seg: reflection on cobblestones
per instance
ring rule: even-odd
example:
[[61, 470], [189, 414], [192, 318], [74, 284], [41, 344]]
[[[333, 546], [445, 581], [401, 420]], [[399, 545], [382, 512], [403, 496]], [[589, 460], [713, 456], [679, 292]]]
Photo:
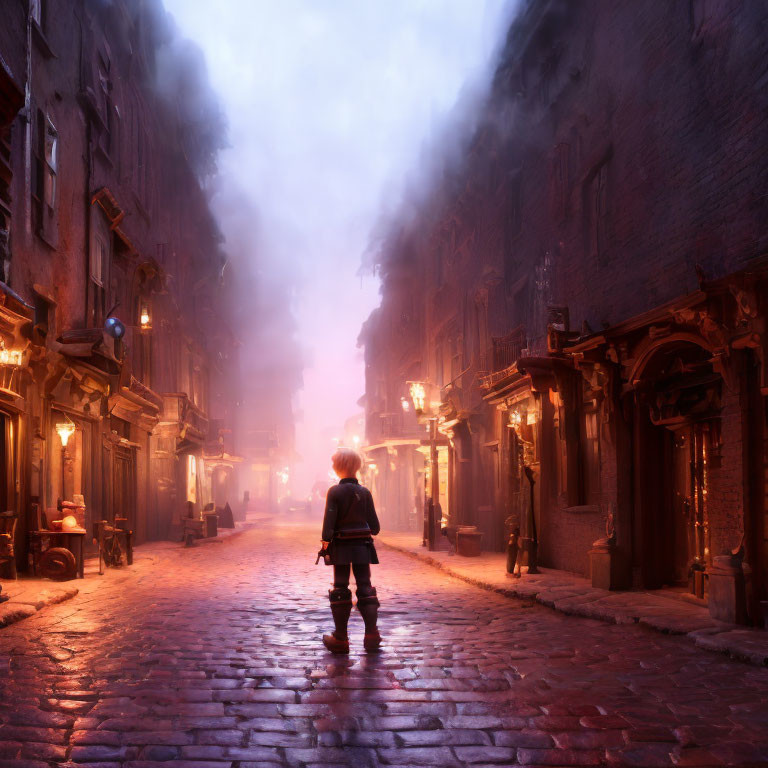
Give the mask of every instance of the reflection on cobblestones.
[[131, 579], [109, 583], [1, 631], [0, 765], [7, 766], [99, 763], [147, 768], [166, 761], [195, 768], [307, 765], [597, 765], [603, 763], [646, 766], [754, 765], [768, 758], [768, 672], [699, 650], [686, 641], [634, 627], [605, 625], [485, 592], [396, 553], [385, 551], [373, 577], [382, 599], [381, 625], [387, 641], [383, 653], [369, 656], [362, 651], [362, 621], [353, 614], [350, 658], [334, 658], [323, 649], [319, 636], [331, 626], [325, 593], [329, 571], [312, 565], [316, 534], [296, 527], [247, 532], [218, 546], [168, 551], [153, 561], [139, 560]]

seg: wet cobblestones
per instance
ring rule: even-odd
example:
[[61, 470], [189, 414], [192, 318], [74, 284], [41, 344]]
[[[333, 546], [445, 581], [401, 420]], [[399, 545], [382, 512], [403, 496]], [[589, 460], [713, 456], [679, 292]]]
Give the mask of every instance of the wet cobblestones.
[[169, 551], [152, 562], [138, 562], [131, 577], [51, 607], [0, 632], [0, 768], [37, 768], [86, 764], [106, 768], [248, 768], [284, 766], [395, 766], [582, 765], [669, 766], [768, 765], [768, 671], [704, 652], [683, 639], [632, 626], [615, 626], [560, 614], [476, 588], [400, 554], [384, 550], [373, 575], [382, 601], [381, 625], [387, 642], [383, 653], [369, 656], [362, 651], [362, 621], [353, 614], [350, 657], [332, 657], [319, 642], [331, 625], [325, 592], [331, 570], [313, 564], [317, 538], [304, 528], [279, 528], [251, 531], [218, 545]]

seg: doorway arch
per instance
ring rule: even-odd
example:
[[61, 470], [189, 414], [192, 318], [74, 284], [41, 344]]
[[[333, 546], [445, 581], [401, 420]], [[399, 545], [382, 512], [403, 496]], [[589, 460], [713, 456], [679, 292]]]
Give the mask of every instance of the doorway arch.
[[635, 394], [634, 474], [635, 478], [635, 562], [640, 568], [642, 586], [646, 588], [686, 587], [693, 591], [703, 582], [696, 579], [696, 572], [701, 571], [709, 564], [711, 556], [707, 488], [712, 459], [719, 445], [721, 403], [723, 379], [712, 363], [713, 352], [703, 340], [691, 334], [678, 334], [647, 344], [637, 356], [630, 378]]

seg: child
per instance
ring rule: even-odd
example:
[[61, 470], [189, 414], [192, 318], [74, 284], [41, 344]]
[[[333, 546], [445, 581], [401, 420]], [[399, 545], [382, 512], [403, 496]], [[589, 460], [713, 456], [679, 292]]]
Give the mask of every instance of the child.
[[333, 653], [341, 654], [350, 653], [347, 628], [352, 606], [352, 596], [349, 586], [351, 568], [354, 573], [356, 584], [357, 606], [365, 624], [364, 647], [368, 652], [378, 650], [382, 640], [377, 627], [377, 620], [379, 603], [376, 590], [371, 584], [370, 565], [379, 563], [372, 537], [379, 533], [380, 527], [370, 491], [359, 484], [356, 476], [362, 464], [359, 454], [350, 448], [339, 448], [332, 458], [333, 469], [340, 479], [339, 484], [331, 487], [328, 492], [322, 530], [322, 547], [329, 555], [325, 562], [334, 566], [333, 589], [328, 592], [335, 626], [334, 633], [323, 635], [323, 644]]

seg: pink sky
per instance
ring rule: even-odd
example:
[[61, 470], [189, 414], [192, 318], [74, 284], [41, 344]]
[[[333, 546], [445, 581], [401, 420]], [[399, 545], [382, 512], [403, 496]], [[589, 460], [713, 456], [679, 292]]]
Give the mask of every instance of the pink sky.
[[[183, 33], [199, 44], [205, 53], [214, 89], [218, 92], [229, 121], [231, 147], [220, 156], [220, 172], [248, 192], [259, 210], [262, 248], [258, 267], [272, 279], [295, 281], [294, 313], [299, 343], [304, 353], [304, 387], [295, 396], [297, 451], [303, 459], [293, 469], [293, 493], [305, 495], [316, 478], [327, 478], [333, 434], [342, 433], [344, 421], [359, 410], [356, 402], [364, 390], [362, 355], [355, 343], [362, 323], [378, 302], [377, 279], [357, 274], [371, 231], [382, 211], [398, 206], [406, 176], [417, 168], [420, 152], [470, 77], [477, 79], [504, 30], [510, 4], [504, 0], [400, 0], [361, 2], [357, 0], [223, 0], [212, 7], [209, 0], [164, 0]], [[226, 211], [219, 211], [225, 236], [227, 232]], [[244, 338], [246, 354], [258, 354]]]

